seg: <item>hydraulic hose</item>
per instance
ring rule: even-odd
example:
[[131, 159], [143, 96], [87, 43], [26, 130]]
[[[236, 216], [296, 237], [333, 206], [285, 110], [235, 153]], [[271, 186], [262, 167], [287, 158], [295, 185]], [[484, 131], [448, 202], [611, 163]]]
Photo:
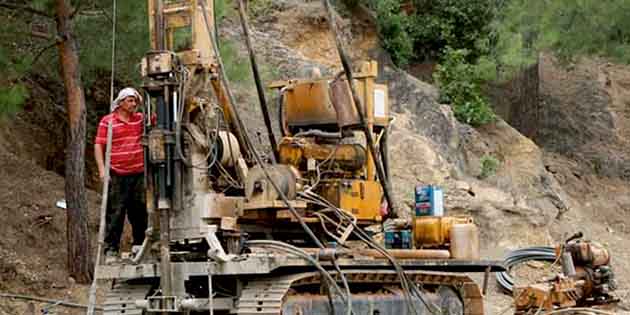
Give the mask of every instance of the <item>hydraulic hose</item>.
[[340, 295], [344, 301], [347, 301], [346, 297], [341, 293], [345, 292], [340, 288], [336, 282], [332, 277], [317, 260], [310, 255], [306, 252], [301, 249], [284, 242], [271, 240], [251, 240], [246, 243], [247, 245], [252, 246], [261, 246], [273, 248], [287, 252], [288, 252], [306, 260], [316, 267], [340, 294]]
[[556, 261], [555, 249], [553, 247], [545, 246], [541, 246], [535, 247], [524, 248], [509, 252], [504, 261], [504, 265], [507, 271], [496, 273], [496, 279], [498, 283], [505, 291], [509, 293], [513, 292], [514, 281], [513, 280], [509, 273], [512, 267], [523, 262], [535, 260], [538, 261]]

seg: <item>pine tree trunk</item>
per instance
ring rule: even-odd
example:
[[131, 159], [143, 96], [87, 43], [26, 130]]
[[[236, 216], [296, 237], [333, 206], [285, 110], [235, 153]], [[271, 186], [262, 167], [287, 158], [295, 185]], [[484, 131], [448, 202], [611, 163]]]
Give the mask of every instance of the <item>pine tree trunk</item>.
[[58, 34], [60, 38], [57, 45], [60, 58], [60, 68], [65, 90], [67, 111], [69, 120], [68, 142], [65, 165], [65, 192], [67, 204], [67, 264], [69, 275], [79, 283], [91, 283], [93, 264], [90, 258], [91, 256], [88, 225], [88, 213], [86, 191], [84, 183], [84, 175], [85, 171], [84, 158], [86, 130], [86, 112], [84, 91], [82, 85], [76, 41], [73, 34], [73, 28], [70, 16], [72, 10], [68, 0], [56, 0], [56, 20]]

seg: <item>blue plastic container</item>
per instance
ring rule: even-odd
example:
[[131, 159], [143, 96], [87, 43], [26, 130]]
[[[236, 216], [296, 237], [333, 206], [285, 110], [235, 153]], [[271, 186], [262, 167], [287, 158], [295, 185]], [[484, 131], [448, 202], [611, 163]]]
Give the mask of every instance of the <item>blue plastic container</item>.
[[436, 186], [428, 185], [430, 186], [417, 186], [415, 189], [415, 210], [416, 216], [443, 216], [444, 212], [443, 203], [443, 193], [442, 189]]
[[385, 231], [385, 247], [388, 249], [411, 249], [412, 239], [412, 234], [410, 230], [404, 230], [400, 231]]

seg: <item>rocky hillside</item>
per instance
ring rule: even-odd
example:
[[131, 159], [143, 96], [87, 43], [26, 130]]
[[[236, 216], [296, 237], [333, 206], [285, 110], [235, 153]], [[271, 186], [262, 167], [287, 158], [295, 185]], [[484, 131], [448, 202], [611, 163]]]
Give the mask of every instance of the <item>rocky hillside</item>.
[[[597, 61], [587, 60], [568, 68], [561, 67], [550, 58], [541, 65], [541, 107], [544, 117], [536, 137], [530, 140], [501, 119], [495, 123], [476, 129], [456, 121], [448, 105], [439, 104], [436, 88], [393, 66], [384, 52], [379, 48], [376, 33], [367, 16], [349, 12], [337, 18], [350, 54], [355, 62], [369, 58], [379, 60], [381, 81], [388, 83], [394, 120], [390, 136], [394, 193], [401, 216], [411, 211], [413, 187], [420, 184], [435, 184], [444, 187], [447, 213], [473, 215], [481, 228], [483, 253], [488, 258], [500, 259], [507, 250], [523, 246], [552, 244], [580, 229], [587, 237], [605, 243], [613, 253], [613, 265], [618, 275], [621, 295], [627, 296], [630, 288], [630, 220], [629, 149], [625, 145], [630, 139], [630, 91], [630, 68]], [[65, 231], [62, 212], [54, 207], [54, 201], [62, 197], [64, 179], [44, 169], [48, 155], [37, 134], [46, 134], [46, 127], [33, 122], [26, 116], [18, 116], [14, 122], [4, 121], [0, 130], [0, 161], [9, 167], [0, 174], [0, 184], [3, 188], [0, 201], [3, 217], [18, 218], [3, 221], [0, 248], [0, 290], [50, 296], [84, 302], [87, 289], [73, 285], [63, 275], [63, 249]], [[333, 42], [325, 22], [326, 18], [319, 2], [300, 2], [288, 0], [273, 0], [266, 11], [253, 20], [252, 34], [256, 52], [269, 80], [303, 76], [305, 70], [317, 67], [330, 74], [340, 68]], [[239, 104], [252, 137], [265, 132], [253, 86], [235, 82]], [[220, 33], [238, 45], [242, 43], [238, 20], [228, 17], [221, 26]], [[487, 298], [489, 314], [497, 314], [511, 302], [494, 287]], [[484, 156], [492, 156], [499, 161], [497, 171], [481, 180], [481, 161]], [[25, 303], [0, 301], [0, 313], [13, 314], [26, 308]], [[98, 208], [98, 198], [92, 197], [92, 213]], [[28, 250], [18, 244], [27, 240], [33, 246]], [[244, 59], [247, 51], [239, 49]], [[49, 254], [42, 257], [38, 250]], [[43, 234], [47, 242], [39, 241]], [[10, 128], [15, 123], [21, 128]]]

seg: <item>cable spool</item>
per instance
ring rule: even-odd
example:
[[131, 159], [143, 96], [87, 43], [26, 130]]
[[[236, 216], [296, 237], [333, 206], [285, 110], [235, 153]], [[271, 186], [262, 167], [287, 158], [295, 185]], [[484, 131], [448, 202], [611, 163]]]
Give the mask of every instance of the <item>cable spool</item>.
[[235, 135], [229, 132], [225, 131], [220, 131], [217, 140], [218, 141], [217, 146], [218, 146], [217, 150], [218, 160], [223, 166], [228, 167], [232, 167], [236, 165], [236, 161], [242, 157], [240, 147], [237, 139]]

